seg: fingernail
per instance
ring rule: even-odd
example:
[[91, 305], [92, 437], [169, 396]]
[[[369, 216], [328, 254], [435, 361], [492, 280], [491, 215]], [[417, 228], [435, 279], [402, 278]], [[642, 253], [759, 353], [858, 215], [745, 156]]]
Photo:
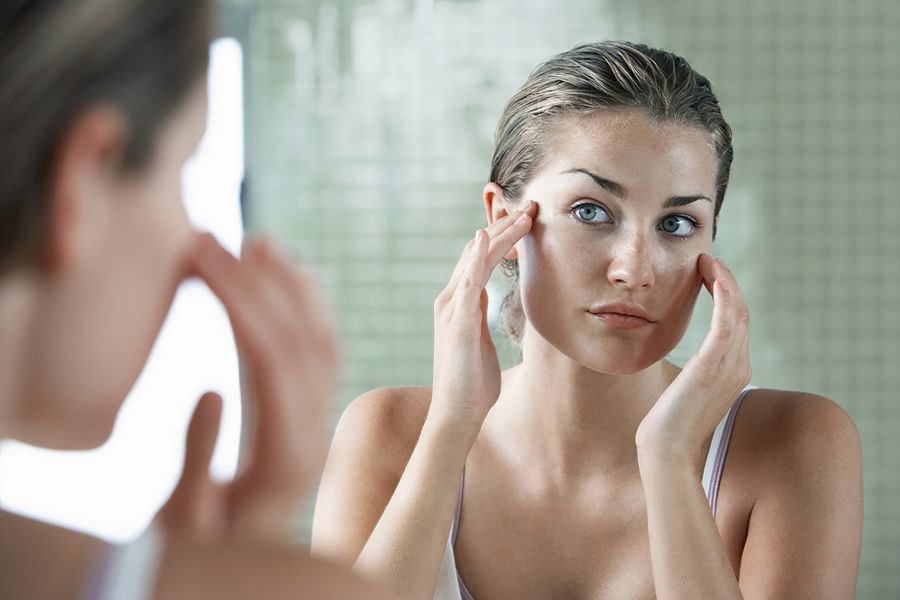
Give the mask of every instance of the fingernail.
[[729, 293], [730, 291], [728, 287], [724, 282], [723, 280], [719, 279], [717, 281], [721, 290], [726, 293]]
[[527, 214], [523, 213], [516, 219], [515, 224], [523, 224], [527, 222], [530, 218]]

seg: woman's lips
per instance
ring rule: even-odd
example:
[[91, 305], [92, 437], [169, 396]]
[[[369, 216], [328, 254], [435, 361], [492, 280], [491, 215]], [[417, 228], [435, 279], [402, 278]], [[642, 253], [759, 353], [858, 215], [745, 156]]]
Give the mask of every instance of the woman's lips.
[[644, 318], [611, 312], [603, 313], [590, 313], [611, 326], [627, 329], [633, 329], [651, 325], [654, 323]]
[[592, 315], [600, 319], [611, 326], [628, 329], [632, 329], [654, 324], [656, 322], [648, 312], [644, 308], [639, 305], [631, 303], [613, 303], [615, 304], [594, 305], [587, 311]]

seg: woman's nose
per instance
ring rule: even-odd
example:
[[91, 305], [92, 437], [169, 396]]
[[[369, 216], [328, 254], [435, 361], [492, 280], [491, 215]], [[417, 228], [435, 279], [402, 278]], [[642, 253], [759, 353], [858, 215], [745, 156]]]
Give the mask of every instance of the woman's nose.
[[623, 241], [614, 251], [608, 270], [608, 279], [613, 286], [633, 289], [650, 288], [654, 282], [654, 272], [651, 253], [647, 241], [643, 235], [634, 235]]

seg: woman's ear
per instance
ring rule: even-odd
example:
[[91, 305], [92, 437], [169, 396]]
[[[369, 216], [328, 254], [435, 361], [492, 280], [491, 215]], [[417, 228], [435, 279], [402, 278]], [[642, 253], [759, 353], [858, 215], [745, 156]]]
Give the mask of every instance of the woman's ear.
[[[503, 188], [494, 182], [490, 182], [485, 185], [483, 192], [483, 197], [488, 224], [492, 224], [498, 220], [508, 215]], [[514, 260], [518, 257], [517, 250], [514, 246], [505, 256], [506, 259]]]
[[499, 219], [508, 214], [505, 204], [504, 191], [499, 185], [493, 182], [490, 182], [485, 185], [483, 192], [483, 197], [488, 225], [492, 224]]
[[106, 216], [106, 204], [114, 194], [113, 187], [127, 140], [127, 127], [120, 111], [109, 107], [97, 107], [88, 110], [76, 118], [57, 143], [46, 179], [47, 216], [43, 266], [50, 272], [67, 271], [87, 253], [102, 221]]

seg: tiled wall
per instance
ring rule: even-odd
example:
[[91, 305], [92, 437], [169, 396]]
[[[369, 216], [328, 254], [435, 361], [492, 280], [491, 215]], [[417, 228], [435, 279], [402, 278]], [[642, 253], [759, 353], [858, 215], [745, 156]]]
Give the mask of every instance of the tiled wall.
[[[272, 230], [304, 260], [317, 267], [338, 310], [347, 359], [340, 408], [363, 391], [377, 386], [428, 383], [431, 370], [431, 307], [465, 241], [483, 221], [480, 192], [488, 173], [493, 129], [506, 100], [538, 62], [579, 42], [628, 38], [677, 51], [712, 80], [734, 132], [736, 157], [716, 246], [745, 288], [754, 318], [751, 345], [755, 384], [816, 392], [833, 398], [852, 414], [862, 434], [865, 465], [865, 531], [859, 598], [900, 598], [900, 314], [900, 28], [900, 3], [893, 0], [613, 1], [458, 0], [224, 0], [249, 9], [248, 60], [249, 227]], [[708, 320], [709, 303], [703, 303], [675, 358], [684, 361], [698, 344]]]

